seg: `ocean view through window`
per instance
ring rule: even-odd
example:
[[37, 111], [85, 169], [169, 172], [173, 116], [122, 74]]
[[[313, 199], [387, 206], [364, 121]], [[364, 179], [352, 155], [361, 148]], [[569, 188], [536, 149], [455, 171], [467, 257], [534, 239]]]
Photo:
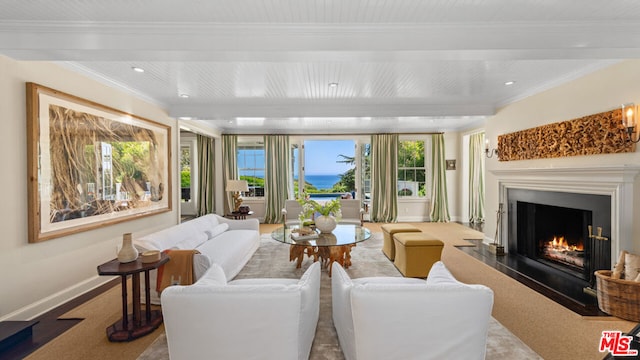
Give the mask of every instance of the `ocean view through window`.
[[303, 177], [305, 183], [304, 188], [304, 192], [311, 195], [318, 193], [329, 193], [338, 194], [353, 193], [355, 196], [355, 142], [352, 140], [305, 140], [303, 147], [304, 160], [302, 162], [304, 171], [302, 176], [299, 176], [299, 169], [294, 169], [294, 179], [298, 180]]
[[[292, 161], [293, 187], [296, 194], [304, 192], [311, 195], [318, 194], [334, 194], [338, 196], [349, 193], [355, 198], [356, 184], [355, 140], [304, 140], [304, 151], [299, 151], [299, 144], [292, 145]], [[264, 197], [265, 152], [264, 145], [257, 137], [250, 140], [239, 138], [237, 154], [237, 165], [240, 179], [248, 181], [250, 191], [242, 196], [253, 197]], [[304, 179], [305, 185], [300, 190], [298, 182], [299, 179]], [[318, 196], [320, 200], [329, 199], [325, 196]], [[335, 196], [328, 195], [330, 199]], [[304, 154], [304, 159], [299, 158]]]
[[340, 177], [338, 174], [332, 175], [315, 175], [305, 174], [305, 181], [313, 186], [319, 190], [328, 190], [332, 189], [334, 185], [340, 181]]

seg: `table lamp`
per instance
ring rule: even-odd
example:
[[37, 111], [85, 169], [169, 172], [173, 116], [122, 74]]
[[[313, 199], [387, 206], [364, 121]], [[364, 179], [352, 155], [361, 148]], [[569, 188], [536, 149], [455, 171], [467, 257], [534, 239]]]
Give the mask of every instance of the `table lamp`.
[[234, 205], [234, 212], [238, 212], [241, 205], [243, 201], [241, 193], [244, 192], [249, 191], [248, 182], [245, 180], [227, 180], [226, 191], [233, 193]]

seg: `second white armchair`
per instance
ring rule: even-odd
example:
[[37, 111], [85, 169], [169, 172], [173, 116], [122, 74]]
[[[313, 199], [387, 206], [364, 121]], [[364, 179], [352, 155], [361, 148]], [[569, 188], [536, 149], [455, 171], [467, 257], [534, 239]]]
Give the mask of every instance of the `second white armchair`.
[[493, 291], [482, 285], [469, 285], [458, 282], [440, 261], [434, 264], [427, 280], [392, 277], [378, 277], [351, 279], [338, 262], [333, 262], [332, 284], [333, 318], [341, 347], [346, 360], [428, 359], [484, 359], [489, 322], [493, 303]]

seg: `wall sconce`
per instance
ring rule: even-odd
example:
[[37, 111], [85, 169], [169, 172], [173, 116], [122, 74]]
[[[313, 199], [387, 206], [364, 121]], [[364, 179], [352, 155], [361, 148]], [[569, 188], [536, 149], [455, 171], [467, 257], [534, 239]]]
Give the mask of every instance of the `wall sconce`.
[[239, 209], [243, 201], [241, 194], [243, 192], [249, 191], [248, 182], [245, 180], [227, 180], [226, 191], [233, 193], [234, 205], [234, 212], [239, 212]]
[[492, 158], [493, 156], [494, 155], [499, 156], [498, 151], [499, 150], [495, 148], [490, 150], [490, 144], [489, 139], [486, 139], [485, 142], [485, 154], [487, 158]]
[[636, 110], [635, 105], [636, 104], [630, 103], [622, 105], [622, 122], [626, 130], [628, 137], [627, 141], [631, 142], [636, 143], [640, 141], [640, 136], [634, 140], [634, 136], [636, 127], [635, 114]]

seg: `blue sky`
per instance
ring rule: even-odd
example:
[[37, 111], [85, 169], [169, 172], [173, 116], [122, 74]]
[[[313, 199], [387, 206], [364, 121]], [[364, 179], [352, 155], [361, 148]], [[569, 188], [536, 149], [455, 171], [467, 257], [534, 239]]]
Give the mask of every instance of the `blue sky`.
[[343, 159], [338, 155], [355, 156], [354, 141], [350, 140], [309, 140], [304, 142], [305, 150], [305, 174], [310, 175], [331, 175], [340, 174], [351, 168], [352, 165], [335, 162]]
[[[309, 140], [305, 142], [305, 154], [306, 158], [305, 165], [306, 175], [333, 175], [342, 174], [352, 167], [352, 165], [335, 162], [342, 159], [339, 155], [355, 156], [354, 140]], [[239, 152], [238, 163], [238, 168], [246, 168], [254, 170], [241, 171], [240, 175], [247, 175], [251, 176], [264, 177], [263, 171], [257, 171], [254, 169], [264, 169], [264, 150], [242, 150]], [[294, 178], [298, 178], [297, 165], [294, 174]]]

